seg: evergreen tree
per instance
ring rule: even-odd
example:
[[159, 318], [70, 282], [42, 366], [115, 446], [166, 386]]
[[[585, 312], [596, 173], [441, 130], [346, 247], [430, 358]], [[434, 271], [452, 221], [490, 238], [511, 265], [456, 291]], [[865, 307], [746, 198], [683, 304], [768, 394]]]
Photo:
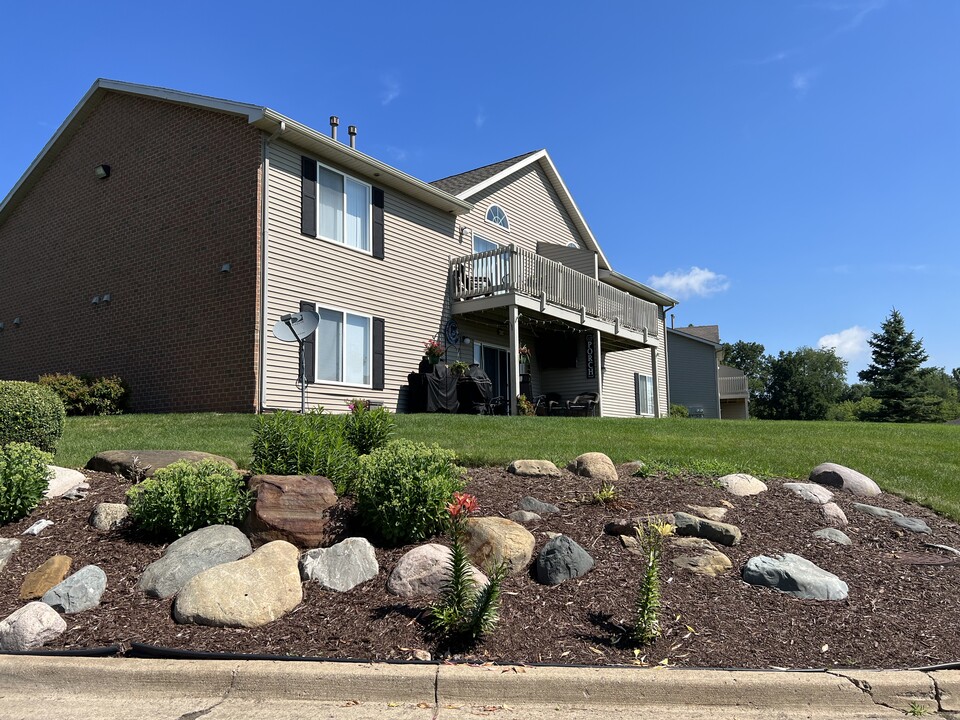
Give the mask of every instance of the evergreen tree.
[[906, 332], [903, 316], [895, 308], [882, 326], [880, 332], [872, 334], [868, 342], [872, 349], [872, 363], [858, 375], [860, 379], [871, 384], [871, 396], [880, 401], [880, 408], [872, 419], [890, 422], [920, 422], [931, 419], [933, 409], [925, 399], [920, 370], [921, 365], [929, 358], [923, 348], [922, 339], [916, 340], [912, 331]]

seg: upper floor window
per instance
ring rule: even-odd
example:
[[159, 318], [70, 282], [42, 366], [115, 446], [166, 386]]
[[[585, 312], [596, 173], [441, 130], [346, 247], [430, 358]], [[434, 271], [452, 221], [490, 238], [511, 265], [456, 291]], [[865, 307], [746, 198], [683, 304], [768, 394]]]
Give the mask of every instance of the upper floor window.
[[486, 221], [499, 226], [505, 230], [509, 230], [509, 221], [505, 212], [500, 206], [494, 204], [489, 207], [486, 216]]
[[371, 250], [370, 230], [371, 222], [371, 186], [322, 165], [318, 164], [317, 189], [317, 201], [318, 205], [317, 222], [318, 237], [366, 252]]

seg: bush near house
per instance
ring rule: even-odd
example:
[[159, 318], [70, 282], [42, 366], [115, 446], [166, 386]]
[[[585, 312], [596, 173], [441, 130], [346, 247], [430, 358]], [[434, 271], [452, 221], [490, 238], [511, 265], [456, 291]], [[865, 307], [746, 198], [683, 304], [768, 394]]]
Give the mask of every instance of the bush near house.
[[128, 396], [128, 388], [119, 376], [112, 376], [95, 378], [86, 376], [79, 377], [71, 373], [55, 373], [40, 376], [38, 382], [56, 392], [63, 402], [68, 416], [81, 415], [115, 415], [123, 413]]
[[19, 520], [27, 515], [38, 506], [48, 486], [50, 472], [47, 467], [53, 460], [52, 455], [42, 451], [28, 443], [11, 442], [0, 447], [0, 525]]
[[685, 418], [689, 417], [689, 411], [687, 407], [683, 405], [677, 404], [671, 404], [669, 411], [669, 416], [676, 418]]
[[344, 422], [344, 430], [346, 438], [358, 455], [366, 455], [376, 449], [384, 446], [394, 431], [394, 421], [390, 411], [383, 407], [371, 408], [370, 401], [362, 398], [354, 398], [348, 404], [350, 411]]
[[66, 414], [63, 403], [53, 391], [36, 383], [16, 381], [0, 381], [0, 445], [15, 442], [26, 442], [46, 452], [54, 452], [63, 433], [64, 423]]

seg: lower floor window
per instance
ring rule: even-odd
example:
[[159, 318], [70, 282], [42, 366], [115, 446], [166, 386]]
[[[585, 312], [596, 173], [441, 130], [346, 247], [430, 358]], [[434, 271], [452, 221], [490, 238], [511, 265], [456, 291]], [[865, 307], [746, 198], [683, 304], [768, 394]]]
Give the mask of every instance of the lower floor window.
[[653, 377], [637, 374], [635, 376], [637, 415], [654, 415], [654, 386]]
[[354, 385], [371, 385], [371, 320], [369, 316], [353, 314], [339, 310], [318, 307], [317, 311], [320, 317], [317, 335], [316, 381], [339, 382]]

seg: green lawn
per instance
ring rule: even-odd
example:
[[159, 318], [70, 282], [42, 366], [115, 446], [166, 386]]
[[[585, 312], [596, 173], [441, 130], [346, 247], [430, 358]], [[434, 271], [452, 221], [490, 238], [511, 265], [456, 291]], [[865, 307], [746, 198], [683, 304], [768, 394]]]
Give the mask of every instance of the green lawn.
[[[398, 415], [398, 436], [455, 449], [465, 465], [503, 465], [517, 458], [548, 458], [560, 466], [584, 451], [605, 451], [616, 463], [639, 459], [692, 468], [750, 472], [762, 476], [804, 478], [819, 462], [832, 461], [858, 469], [877, 481], [884, 489], [923, 503], [960, 521], [960, 425], [899, 425], [856, 423], [766, 421], [658, 420], [412, 415]], [[69, 418], [56, 462], [69, 467], [80, 467], [96, 452], [109, 449], [186, 449], [206, 451], [230, 457], [243, 466], [249, 465], [252, 415], [188, 414]]]

